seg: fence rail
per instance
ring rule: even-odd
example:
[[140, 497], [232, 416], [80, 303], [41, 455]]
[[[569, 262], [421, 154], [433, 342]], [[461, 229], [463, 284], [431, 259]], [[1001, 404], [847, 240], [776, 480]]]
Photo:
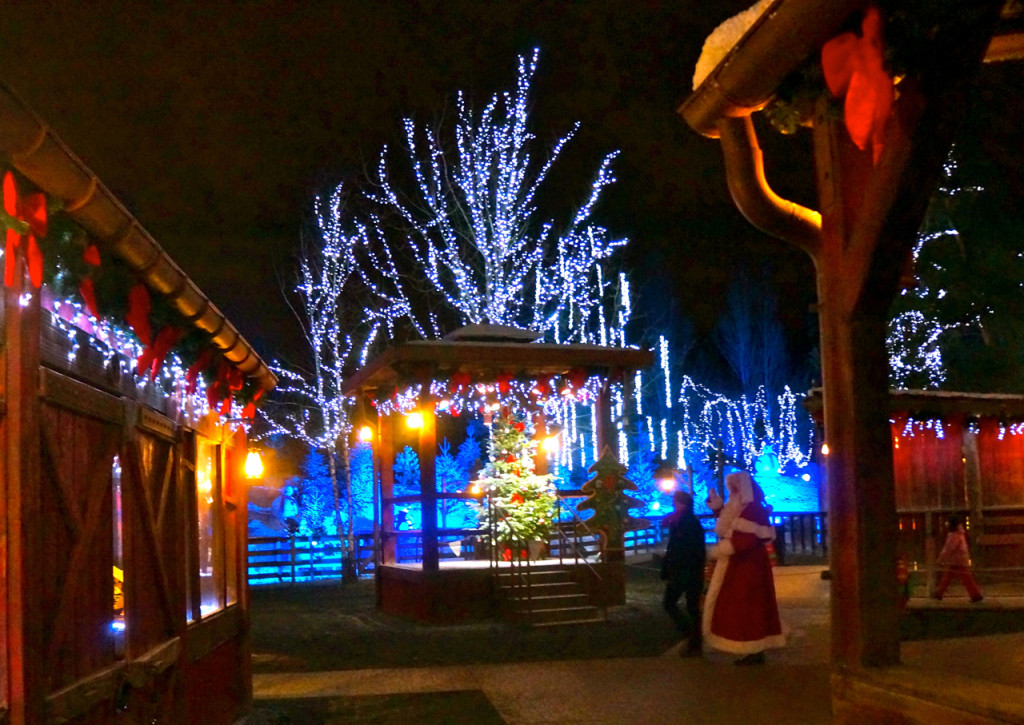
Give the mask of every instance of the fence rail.
[[[345, 563], [342, 547], [336, 537], [251, 537], [248, 549], [248, 579], [252, 586], [284, 584], [341, 578]], [[779, 563], [824, 563], [827, 559], [827, 516], [822, 512], [808, 513], [776, 513], [771, 516], [777, 532], [775, 547]], [[489, 560], [490, 554], [484, 529], [443, 529], [438, 532], [438, 554], [440, 560]], [[626, 532], [625, 547], [627, 554], [651, 554], [663, 548], [669, 534], [662, 517], [651, 521], [647, 528]], [[579, 554], [592, 558], [600, 549], [600, 541], [596, 535], [578, 536], [571, 545], [565, 543], [571, 540], [555, 533], [549, 543], [549, 555], [571, 557]], [[409, 565], [422, 561], [422, 539], [419, 531], [398, 531], [396, 535], [396, 562]], [[356, 535], [353, 562], [356, 576], [370, 576], [374, 569], [373, 538], [370, 534]], [[713, 517], [700, 517], [707, 532], [708, 543], [714, 543]], [[569, 550], [562, 552], [563, 544]]]

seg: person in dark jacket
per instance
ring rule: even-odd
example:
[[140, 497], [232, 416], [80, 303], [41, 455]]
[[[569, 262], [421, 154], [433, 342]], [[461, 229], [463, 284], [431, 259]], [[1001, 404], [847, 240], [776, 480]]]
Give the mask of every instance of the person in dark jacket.
[[[666, 584], [663, 600], [663, 607], [687, 642], [680, 652], [682, 656], [700, 656], [702, 649], [702, 635], [700, 603], [704, 581], [704, 570], [706, 558], [705, 535], [699, 520], [695, 515], [692, 495], [682, 490], [674, 492], [674, 512], [664, 519], [669, 529], [669, 538], [661, 569], [661, 578]], [[685, 593], [686, 599], [686, 614], [679, 609], [678, 601]]]

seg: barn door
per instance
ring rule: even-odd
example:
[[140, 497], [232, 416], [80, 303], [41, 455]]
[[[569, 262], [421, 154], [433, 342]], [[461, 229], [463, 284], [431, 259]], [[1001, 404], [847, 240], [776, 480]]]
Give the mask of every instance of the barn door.
[[37, 531], [24, 531], [26, 544], [38, 552], [39, 577], [37, 587], [38, 601], [25, 602], [25, 607], [38, 608], [41, 636], [39, 652], [47, 682], [45, 708], [48, 720], [81, 723], [109, 722], [115, 710], [118, 687], [125, 670], [118, 653], [113, 611], [113, 476], [122, 437], [122, 408], [120, 399], [46, 369], [42, 373], [39, 437], [40, 465]]
[[124, 561], [125, 566], [126, 682], [123, 703], [132, 723], [182, 723], [184, 681], [180, 667], [182, 635], [185, 627], [184, 548], [185, 523], [179, 467], [179, 450], [172, 421], [145, 409], [139, 409], [138, 423], [123, 448], [122, 487]]
[[43, 653], [49, 685], [45, 708], [47, 721], [85, 725], [115, 722], [133, 725], [182, 722], [182, 678], [180, 674], [180, 636], [184, 623], [180, 501], [174, 428], [169, 420], [141, 409], [132, 409], [130, 403], [46, 370], [41, 418], [40, 561], [44, 572], [38, 605], [42, 611]]

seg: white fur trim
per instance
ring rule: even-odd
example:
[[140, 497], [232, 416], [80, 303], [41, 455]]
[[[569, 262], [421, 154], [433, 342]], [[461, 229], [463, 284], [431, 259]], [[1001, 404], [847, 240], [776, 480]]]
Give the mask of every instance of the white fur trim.
[[735, 553], [735, 549], [732, 543], [729, 539], [723, 539], [716, 544], [712, 549], [710, 554], [711, 558], [716, 560], [725, 559], [731, 556]]
[[762, 540], [774, 541], [776, 537], [775, 527], [760, 525], [748, 519], [741, 518], [737, 518], [733, 523], [732, 527], [733, 531], [740, 531], [738, 532], [753, 534]]
[[728, 653], [741, 655], [754, 654], [775, 648], [782, 648], [786, 646], [786, 637], [782, 634], [768, 636], [759, 640], [743, 641], [735, 641], [724, 638], [707, 631], [704, 635], [705, 642], [715, 649]]

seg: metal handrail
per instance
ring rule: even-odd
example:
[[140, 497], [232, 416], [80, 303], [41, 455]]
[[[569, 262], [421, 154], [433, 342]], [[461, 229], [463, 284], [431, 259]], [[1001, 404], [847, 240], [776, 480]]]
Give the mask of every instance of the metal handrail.
[[[532, 622], [533, 617], [532, 596], [532, 571], [530, 563], [529, 548], [528, 542], [520, 536], [511, 522], [506, 519], [505, 523], [512, 533], [509, 543], [510, 547], [519, 546], [525, 547], [527, 553], [526, 557], [521, 557], [509, 556], [509, 566], [513, 591], [520, 594], [525, 587], [528, 621]], [[488, 495], [488, 524], [491, 549], [490, 567], [495, 579], [500, 571], [498, 538], [497, 533], [497, 517], [498, 507], [489, 490]], [[523, 574], [524, 560], [525, 559], [525, 580]], [[515, 549], [510, 549], [514, 554]]]
[[[584, 529], [588, 535], [595, 537], [600, 542], [600, 534], [589, 527], [574, 508], [566, 507], [572, 517], [573, 529], [574, 533], [572, 542], [573, 546], [574, 565], [578, 566], [580, 559], [579, 553], [580, 545], [580, 537], [578, 533], [580, 528]], [[566, 539], [565, 530], [561, 520], [562, 500], [559, 496], [557, 500], [559, 543], [559, 563], [564, 565], [564, 554], [566, 546]], [[601, 576], [588, 559], [584, 556], [582, 560], [592, 572], [596, 579], [601, 580]]]

